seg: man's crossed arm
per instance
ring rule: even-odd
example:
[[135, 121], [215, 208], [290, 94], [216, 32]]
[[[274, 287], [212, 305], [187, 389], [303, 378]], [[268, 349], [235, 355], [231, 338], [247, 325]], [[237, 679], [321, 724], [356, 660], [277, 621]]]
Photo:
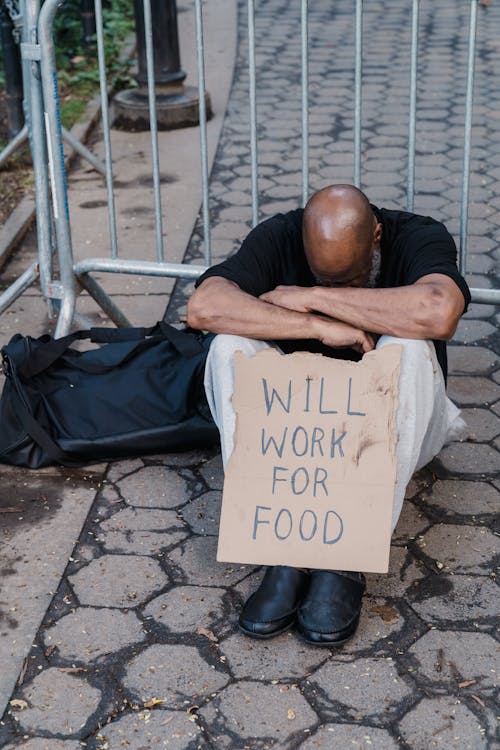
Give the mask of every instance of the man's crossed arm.
[[236, 283], [221, 277], [209, 277], [195, 291], [188, 302], [188, 322], [191, 326], [220, 333], [227, 333], [265, 340], [302, 339], [312, 338], [332, 347], [351, 347], [361, 352], [369, 351], [375, 347], [375, 334], [387, 333], [399, 337], [424, 339], [429, 338], [446, 339], [452, 337], [463, 309], [463, 296], [456, 284], [449, 277], [439, 274], [424, 277], [411, 286], [389, 289], [371, 289], [348, 287], [311, 287], [281, 286], [257, 298], [241, 290]]

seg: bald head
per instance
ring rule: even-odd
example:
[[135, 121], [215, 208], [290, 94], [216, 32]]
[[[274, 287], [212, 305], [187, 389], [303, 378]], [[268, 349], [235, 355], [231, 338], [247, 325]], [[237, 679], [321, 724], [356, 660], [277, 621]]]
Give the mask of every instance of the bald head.
[[352, 185], [333, 185], [316, 192], [308, 202], [304, 210], [303, 227], [303, 238], [307, 259], [312, 271], [323, 283], [355, 284], [364, 285], [368, 279], [374, 249], [378, 248], [381, 234], [381, 226], [377, 222], [367, 198], [362, 192]]

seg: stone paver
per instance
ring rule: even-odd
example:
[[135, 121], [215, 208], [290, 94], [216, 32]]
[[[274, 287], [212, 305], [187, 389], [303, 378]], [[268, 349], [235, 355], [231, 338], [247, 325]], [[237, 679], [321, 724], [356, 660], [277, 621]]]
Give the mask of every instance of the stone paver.
[[491, 569], [492, 558], [500, 553], [500, 543], [497, 536], [488, 529], [483, 527], [436, 524], [422, 537], [421, 546], [425, 553], [438, 562], [442, 564], [444, 570], [459, 573], [473, 573], [486, 576]]
[[176, 544], [188, 536], [188, 531], [179, 519], [175, 511], [165, 511], [153, 509], [136, 509], [128, 508], [119, 512], [100, 524], [101, 533], [96, 537], [107, 552], [136, 554], [137, 555], [153, 555]]
[[334, 748], [353, 748], [357, 750], [396, 750], [400, 746], [385, 729], [358, 726], [353, 724], [326, 724], [318, 729], [312, 736], [300, 745], [300, 750], [316, 750], [320, 748], [327, 750]]
[[370, 594], [378, 596], [404, 596], [408, 588], [416, 581], [423, 577], [424, 572], [414, 559], [411, 558], [405, 548], [397, 547], [392, 547], [390, 557], [389, 570], [387, 574], [367, 574], [367, 588]]
[[257, 679], [265, 681], [293, 679], [312, 672], [327, 659], [327, 655], [321, 650], [299, 642], [290, 633], [286, 633], [270, 641], [261, 643], [251, 639], [242, 640], [239, 633], [235, 633], [221, 644], [220, 651], [227, 659], [227, 664], [233, 675], [240, 679]]
[[182, 509], [182, 517], [189, 525], [192, 530], [197, 534], [217, 536], [218, 532], [220, 516], [221, 500], [221, 491], [210, 491], [193, 500]]
[[317, 717], [296, 687], [262, 684], [255, 682], [241, 681], [229, 686], [214, 700], [200, 711], [201, 718], [210, 726], [210, 735], [217, 746], [231, 750], [236, 747], [241, 748], [248, 746], [252, 748], [286, 747], [291, 736], [304, 736], [304, 730], [313, 727], [318, 721]]
[[[246, 639], [237, 628], [239, 606], [258, 585], [264, 569], [216, 562], [216, 539], [223, 475], [221, 456], [213, 450], [151, 456], [111, 463], [96, 496], [94, 506], [36, 638], [0, 726], [0, 747], [42, 750], [88, 746], [89, 750], [210, 749], [246, 750], [335, 748], [394, 749], [404, 743], [408, 750], [492, 750], [495, 745], [494, 667], [499, 648], [492, 637], [497, 599], [493, 565], [499, 542], [493, 527], [499, 496], [500, 373], [498, 343], [499, 308], [473, 303], [449, 347], [449, 393], [463, 409], [469, 431], [414, 477], [406, 492], [408, 499], [393, 537], [389, 575], [367, 575], [367, 591], [358, 631], [340, 650], [316, 649], [300, 641], [292, 630], [269, 642]], [[468, 3], [421, 3], [415, 210], [444, 220], [456, 240], [459, 235], [467, 45]], [[374, 203], [390, 208], [405, 208], [410, 2], [375, 0], [364, 5], [363, 71], [362, 186]], [[269, 0], [256, 4], [260, 219], [301, 204], [300, 4]], [[309, 2], [310, 72], [310, 190], [353, 179], [354, 3]], [[499, 287], [500, 148], [498, 75], [500, 52], [493, 30], [500, 25], [500, 3], [479, 4], [469, 221], [468, 281], [479, 288]], [[237, 64], [217, 154], [210, 177], [210, 212], [215, 260], [236, 251], [251, 225], [246, 2], [240, 0]], [[184, 314], [193, 281], [178, 281], [169, 302], [168, 319], [176, 323]], [[186, 262], [203, 263], [203, 230], [198, 220], [186, 252]], [[143, 314], [165, 304], [165, 282], [159, 279], [140, 306]], [[113, 145], [116, 160], [145, 160], [145, 154], [131, 154], [128, 135]], [[18, 615], [0, 600], [0, 616], [12, 623]], [[110, 279], [129, 296], [135, 279]], [[179, 0], [180, 20], [189, 18], [191, 5]], [[167, 220], [167, 244], [171, 242], [175, 221]], [[0, 576], [21, 561], [2, 562]], [[17, 639], [15, 626], [5, 636]]]
[[141, 642], [145, 637], [142, 625], [134, 612], [122, 612], [118, 610], [106, 609], [97, 609], [89, 607], [81, 607], [62, 618], [53, 626], [44, 632], [43, 638], [46, 648], [56, 647], [59, 655], [64, 659], [88, 662], [131, 645]]
[[455, 625], [460, 621], [466, 626], [472, 623], [477, 627], [482, 621], [489, 628], [498, 614], [498, 587], [495, 580], [482, 580], [475, 576], [454, 575], [448, 576], [441, 575], [440, 585], [434, 595], [429, 595], [428, 587], [422, 586], [420, 590], [426, 598], [412, 602], [412, 606], [429, 625], [445, 624]]
[[199, 703], [203, 698], [224, 687], [229, 682], [229, 675], [213, 668], [201, 657], [196, 648], [179, 645], [155, 645], [148, 648], [129, 662], [123, 682], [125, 689], [136, 699], [146, 703], [154, 699], [160, 700], [162, 705], [168, 708], [186, 708], [195, 703]]
[[500, 494], [492, 485], [485, 482], [477, 482], [448, 480], [449, 481], [437, 481], [428, 495], [426, 490], [423, 497], [429, 505], [448, 515], [458, 514], [472, 517], [477, 515], [497, 513], [500, 500]]
[[126, 503], [134, 507], [153, 508], [174, 508], [186, 502], [189, 498], [189, 494], [185, 479], [176, 472], [161, 466], [149, 466], [140, 469], [120, 482], [120, 491]]
[[472, 712], [455, 697], [446, 696], [432, 700], [425, 699], [403, 719], [400, 725], [401, 735], [410, 747], [421, 748], [438, 748], [445, 750], [452, 748], [463, 750], [486, 750], [488, 745], [483, 733], [483, 728]]
[[230, 585], [242, 579], [248, 572], [248, 566], [217, 563], [215, 558], [217, 543], [216, 537], [196, 537], [190, 539], [185, 543], [168, 554], [168, 559], [179, 569], [180, 573], [172, 572], [175, 581], [185, 576], [187, 583], [203, 585], [214, 585], [219, 584]]
[[325, 711], [332, 712], [339, 717], [362, 720], [369, 716], [380, 725], [389, 723], [393, 718], [399, 704], [409, 699], [412, 694], [412, 686], [404, 681], [397, 672], [394, 661], [390, 656], [385, 658], [358, 658], [353, 661], [340, 660], [327, 662], [310, 679], [313, 690]]
[[165, 594], [152, 600], [144, 610], [144, 616], [164, 625], [174, 632], [195, 632], [198, 627], [212, 628], [215, 622], [223, 617], [223, 597], [226, 592], [223, 588], [197, 586], [178, 586]]
[[23, 730], [35, 732], [44, 731], [56, 734], [73, 735], [78, 734], [85, 725], [89, 717], [96, 711], [101, 699], [101, 692], [90, 685], [85, 680], [56, 668], [49, 668], [37, 676], [30, 685], [23, 692], [23, 696], [28, 705], [25, 709], [15, 713], [16, 718]]
[[462, 415], [467, 424], [468, 430], [467, 435], [467, 439], [479, 442], [488, 442], [500, 433], [500, 418], [487, 409], [468, 408], [463, 410]]
[[110, 750], [141, 750], [157, 748], [168, 748], [168, 750], [190, 750], [196, 742], [201, 739], [201, 732], [192, 715], [181, 712], [162, 710], [150, 711], [146, 710], [125, 716], [101, 729], [96, 738], [100, 746]]
[[415, 657], [418, 664], [418, 674], [426, 677], [428, 681], [433, 683], [437, 691], [441, 685], [450, 689], [457, 688], [461, 683], [471, 681], [470, 685], [474, 687], [473, 691], [480, 696], [482, 692], [498, 685], [498, 659], [494, 659], [498, 651], [498, 644], [491, 636], [481, 633], [431, 630], [423, 636], [409, 649], [409, 653]]
[[441, 451], [439, 455], [439, 460], [446, 470], [453, 473], [464, 474], [473, 474], [489, 476], [498, 472], [500, 453], [495, 449], [488, 445], [478, 444], [452, 443]]
[[156, 590], [166, 587], [168, 579], [157, 561], [149, 558], [121, 555], [104, 555], [80, 570], [69, 579], [81, 603], [96, 606], [130, 608], [135, 607], [146, 599]]

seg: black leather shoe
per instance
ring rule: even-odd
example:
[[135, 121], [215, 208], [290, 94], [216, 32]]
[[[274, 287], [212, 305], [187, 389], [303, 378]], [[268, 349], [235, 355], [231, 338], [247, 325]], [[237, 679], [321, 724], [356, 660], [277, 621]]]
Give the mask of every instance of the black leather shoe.
[[246, 635], [256, 638], [271, 638], [287, 630], [295, 623], [297, 608], [307, 589], [309, 575], [304, 571], [286, 566], [275, 566], [267, 569], [259, 588], [251, 595], [245, 604], [239, 618], [239, 627]]
[[310, 576], [310, 583], [309, 588], [298, 610], [296, 629], [301, 638], [312, 644], [322, 646], [336, 646], [341, 644], [354, 634], [359, 622], [362, 598], [365, 588], [365, 580], [363, 574], [352, 574], [355, 578], [350, 577], [341, 573], [332, 571], [312, 570]]

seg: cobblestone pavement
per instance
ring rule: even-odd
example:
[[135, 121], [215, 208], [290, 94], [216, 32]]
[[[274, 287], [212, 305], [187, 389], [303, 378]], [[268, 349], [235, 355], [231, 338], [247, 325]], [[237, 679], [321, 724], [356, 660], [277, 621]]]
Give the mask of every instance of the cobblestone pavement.
[[[259, 580], [260, 569], [214, 561], [223, 474], [217, 451], [160, 456], [113, 463], [102, 480], [91, 512], [33, 646], [0, 727], [0, 744], [6, 750], [109, 749], [279, 748], [478, 749], [499, 747], [495, 742], [495, 696], [499, 649], [493, 635], [498, 601], [494, 559], [499, 550], [495, 521], [500, 485], [498, 470], [500, 391], [498, 312], [494, 307], [473, 305], [460, 325], [450, 352], [450, 394], [463, 409], [470, 429], [467, 439], [449, 446], [412, 480], [393, 542], [389, 575], [369, 575], [360, 630], [341, 650], [330, 652], [303, 644], [290, 632], [264, 644], [243, 637], [236, 629], [237, 610]], [[422, 4], [416, 211], [440, 217], [458, 235], [463, 104], [469, 3], [450, 1]], [[364, 187], [374, 202], [392, 208], [404, 202], [410, 3], [378, 0], [367, 4], [365, 23]], [[263, 216], [298, 205], [300, 193], [300, 148], [298, 3], [270, 0], [259, 4], [257, 23], [259, 47], [260, 184]], [[311, 2], [311, 187], [352, 179], [352, 3]], [[500, 207], [500, 95], [498, 84], [500, 4], [479, 9], [477, 80], [474, 126], [468, 279], [475, 286], [498, 286]], [[221, 257], [234, 250], [248, 229], [250, 218], [247, 77], [245, 65], [245, 12], [241, 9], [239, 58], [211, 185], [215, 253]], [[171, 319], [182, 316], [189, 285], [178, 284], [168, 312]], [[195, 230], [188, 254], [199, 258], [200, 233]]]

